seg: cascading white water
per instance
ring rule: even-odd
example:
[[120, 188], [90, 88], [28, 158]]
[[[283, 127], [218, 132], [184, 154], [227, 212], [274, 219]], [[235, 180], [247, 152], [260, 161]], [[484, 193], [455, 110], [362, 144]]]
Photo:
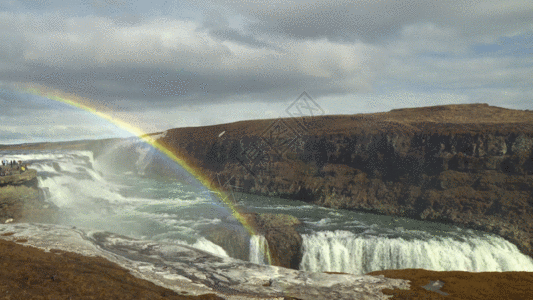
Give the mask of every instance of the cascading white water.
[[229, 257], [226, 251], [221, 247], [213, 243], [202, 237], [195, 242], [196, 243], [191, 244], [180, 241], [175, 241], [179, 244], [182, 244], [190, 246], [194, 248], [199, 249], [217, 256], [224, 257]]
[[465, 241], [458, 241], [448, 237], [436, 237], [425, 240], [407, 240], [400, 238], [395, 238], [359, 236], [351, 232], [338, 230], [334, 232], [328, 231], [303, 234], [303, 256], [300, 266], [301, 270], [316, 272], [344, 272], [358, 274], [364, 274], [375, 270], [420, 268], [438, 271], [458, 270], [474, 272], [491, 271], [533, 271], [533, 260], [519, 252], [516, 246], [501, 238], [492, 236], [478, 237], [473, 237]]
[[268, 243], [265, 237], [261, 235], [254, 235], [250, 237], [250, 253], [249, 258], [250, 262], [258, 264], [269, 264], [269, 259], [270, 255], [269, 252]]
[[[93, 153], [86, 151], [64, 151], [33, 154], [25, 154], [9, 155], [26, 162], [31, 162], [31, 168], [38, 171], [38, 187], [43, 190], [46, 200], [59, 208], [62, 217], [57, 222], [68, 225], [74, 225], [78, 227], [109, 231], [138, 238], [144, 237], [148, 239], [157, 238], [162, 230], [172, 236], [172, 233], [185, 233], [189, 238], [183, 240], [179, 237], [174, 237], [169, 240], [175, 243], [187, 245], [223, 257], [228, 256], [223, 248], [196, 234], [195, 228], [220, 219], [200, 216], [186, 219], [176, 216], [172, 208], [178, 206], [200, 206], [209, 200], [201, 198], [193, 191], [182, 190], [175, 186], [166, 186], [161, 199], [154, 199], [150, 191], [157, 190], [153, 186], [155, 182], [148, 180], [140, 182], [134, 174], [123, 176], [133, 182], [136, 186], [128, 185], [109, 180], [105, 175], [92, 168], [102, 162], [93, 159]], [[159, 211], [161, 206], [165, 206], [172, 210], [168, 213]], [[150, 158], [141, 154], [137, 162]], [[144, 210], [151, 205], [158, 206], [152, 210]], [[135, 188], [150, 192], [138, 192]], [[188, 198], [191, 193], [195, 198]], [[131, 192], [123, 195], [123, 191]]]

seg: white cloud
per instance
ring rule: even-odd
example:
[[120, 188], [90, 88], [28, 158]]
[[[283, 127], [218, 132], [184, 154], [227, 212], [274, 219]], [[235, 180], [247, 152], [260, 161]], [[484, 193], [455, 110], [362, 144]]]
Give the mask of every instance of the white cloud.
[[[182, 68], [201, 74], [219, 75], [218, 83], [222, 85], [226, 81], [233, 81], [227, 86], [231, 91], [239, 77], [251, 75], [259, 80], [272, 81], [261, 87], [267, 90], [281, 89], [281, 85], [288, 83], [279, 78], [289, 77], [302, 83], [309, 78], [330, 81], [329, 87], [339, 92], [353, 92], [371, 89], [373, 75], [382, 64], [375, 58], [382, 54], [378, 47], [361, 43], [343, 44], [326, 40], [308, 41], [294, 41], [288, 40], [284, 43], [278, 43], [279, 50], [252, 47], [232, 41], [221, 41], [210, 36], [206, 30], [200, 30], [198, 22], [160, 18], [132, 26], [118, 26], [110, 19], [99, 17], [73, 17], [64, 20], [63, 25], [52, 31], [43, 32], [31, 26], [24, 27], [20, 34], [22, 53], [20, 60], [16, 68], [35, 66], [46, 66], [64, 71], [54, 74], [58, 80], [48, 79], [52, 82], [60, 82], [64, 76], [66, 80], [73, 80], [79, 72], [79, 76], [86, 76], [82, 80], [91, 80], [98, 93], [106, 94], [106, 89], [120, 90], [119, 81], [103, 83], [97, 79], [87, 79], [86, 70], [97, 69], [112, 72], [117, 68], [129, 69], [134, 68], [143, 68], [150, 70], [161, 68], [178, 70]], [[21, 14], [9, 17], [21, 24], [25, 24], [26, 15]], [[146, 78], [133, 79], [144, 85]], [[31, 75], [34, 80], [39, 78]], [[93, 94], [87, 96], [98, 97]]]
[[420, 23], [404, 26], [402, 30], [401, 30], [399, 38], [389, 43], [387, 46], [393, 53], [401, 55], [410, 55], [425, 52], [446, 52], [459, 54], [463, 54], [468, 51], [469, 46], [469, 42], [461, 33], [457, 28], [439, 26], [433, 23]]

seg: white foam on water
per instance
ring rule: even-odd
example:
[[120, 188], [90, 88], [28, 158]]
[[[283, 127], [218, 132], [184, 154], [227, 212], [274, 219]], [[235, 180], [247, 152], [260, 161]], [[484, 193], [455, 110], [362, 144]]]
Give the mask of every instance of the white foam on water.
[[346, 231], [339, 231], [334, 232], [328, 231], [303, 234], [303, 257], [299, 269], [314, 272], [344, 272], [356, 274], [363, 274], [373, 271], [391, 269], [422, 268], [427, 270], [444, 271], [453, 270], [475, 272], [504, 271], [533, 271], [533, 260], [519, 252], [516, 246], [501, 238], [487, 235], [483, 237], [470, 237], [467, 242], [457, 240], [447, 237], [437, 237], [427, 240], [416, 239], [412, 240], [406, 240], [401, 238], [371, 237], [359, 235]]
[[49, 200], [59, 207], [64, 207], [72, 205], [76, 205], [79, 201], [84, 201], [87, 199], [104, 199], [109, 202], [130, 202], [134, 199], [129, 198], [127, 199], [118, 193], [111, 184], [101, 181], [93, 179], [80, 180], [69, 176], [56, 176], [43, 179], [41, 178], [38, 179], [39, 187], [48, 190], [51, 196]]
[[[53, 157], [59, 160], [73, 160], [72, 155], [84, 157], [88, 159], [91, 164], [94, 164], [94, 157], [92, 151], [70, 150], [63, 150], [59, 151], [41, 151], [29, 153], [11, 154], [3, 154], [4, 157], [9, 158], [9, 160], [15, 159], [16, 161], [21, 160], [24, 162], [47, 160]], [[25, 152], [22, 149], [21, 152]]]
[[38, 172], [45, 172], [55, 174], [59, 174], [59, 172], [54, 169], [53, 166], [49, 165], [32, 165], [31, 168], [36, 170]]
[[322, 227], [331, 225], [332, 223], [330, 218], [323, 218], [318, 221], [315, 222], [311, 221], [305, 221], [306, 224], [311, 224], [315, 226]]
[[178, 243], [188, 245], [194, 248], [199, 249], [220, 257], [229, 257], [229, 256], [225, 250], [221, 247], [209, 241], [203, 237], [200, 237], [196, 242], [192, 244], [184, 243], [181, 241], [175, 241]]
[[[201, 197], [193, 191], [184, 190], [184, 186], [168, 185], [163, 187], [147, 179], [139, 183], [145, 185], [129, 186], [136, 183], [135, 178], [114, 174], [107, 174], [105, 178], [100, 172], [94, 170], [88, 161], [93, 161], [92, 153], [85, 151], [70, 151], [39, 154], [19, 155], [21, 159], [28, 161], [34, 160], [32, 167], [38, 171], [38, 186], [45, 191], [46, 200], [52, 203], [60, 209], [62, 217], [60, 222], [65, 224], [111, 231], [134, 236], [146, 236], [153, 228], [159, 232], [164, 228], [171, 231], [178, 230], [187, 235], [195, 236], [197, 226], [221, 223], [219, 218], [205, 218], [203, 216], [191, 217], [195, 220], [186, 220], [186, 224], [181, 224], [175, 219], [182, 219], [182, 214], [174, 214], [165, 212], [177, 212], [210, 201], [205, 197]], [[168, 192], [168, 198], [158, 199], [136, 197], [138, 191], [148, 197], [156, 194], [165, 196]], [[224, 255], [220, 250], [199, 241], [200, 245], [217, 254]], [[54, 176], [39, 176], [43, 171]], [[123, 183], [123, 178], [127, 178], [129, 183]], [[124, 196], [122, 191], [126, 191], [129, 196]]]

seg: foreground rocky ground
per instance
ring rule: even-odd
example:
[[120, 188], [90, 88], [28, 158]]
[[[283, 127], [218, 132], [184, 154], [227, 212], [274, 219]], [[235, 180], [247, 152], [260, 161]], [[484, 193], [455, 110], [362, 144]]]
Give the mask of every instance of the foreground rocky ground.
[[[150, 289], [159, 293], [168, 292], [161, 289], [154, 289], [151, 285], [127, 278], [124, 268], [137, 278], [144, 279], [177, 293], [192, 296], [215, 294], [223, 299], [234, 300], [257, 299], [300, 299], [304, 300], [327, 299], [349, 300], [358, 299], [387, 299], [381, 290], [386, 289], [409, 289], [407, 281], [376, 276], [341, 274], [311, 273], [273, 266], [258, 265], [227, 257], [219, 257], [187, 246], [164, 242], [156, 243], [137, 240], [111, 233], [86, 231], [66, 226], [39, 224], [16, 223], [12, 224], [0, 225], [0, 239], [34, 246], [41, 250], [11, 243], [4, 243], [0, 245], [4, 249], [0, 256], [0, 261], [6, 274], [0, 281], [5, 280], [11, 282], [7, 285], [15, 295], [22, 297], [24, 290], [35, 289], [35, 296], [48, 292], [70, 296], [74, 299], [109, 299], [95, 296], [104, 291], [121, 299], [117, 291], [132, 289], [146, 292]], [[112, 262], [106, 262], [104, 258]]]
[[533, 299], [533, 273], [529, 272], [484, 272], [476, 273], [452, 271], [453, 272], [442, 272], [430, 271], [422, 269], [407, 269], [405, 270], [390, 270], [371, 272], [366, 275], [383, 275], [388, 278], [399, 278], [409, 280], [411, 287], [409, 290], [383, 290], [384, 294], [394, 296], [390, 299], [416, 300], [427, 299], [464, 299], [475, 300], [498, 299]]
[[[59, 250], [44, 251], [36, 248], [19, 245], [27, 242], [23, 239], [15, 238], [11, 241], [5, 241], [10, 238], [10, 233], [3, 233], [0, 238], [0, 299], [161, 299], [228, 299], [223, 296], [218, 296], [214, 294], [188, 295], [187, 288], [182, 288], [180, 292], [159, 286], [131, 275], [131, 272], [101, 257], [92, 257]], [[392, 296], [393, 299], [533, 299], [533, 273], [519, 272], [500, 272], [479, 273], [457, 272], [436, 272], [419, 269], [397, 270], [379, 271], [366, 274], [374, 276], [383, 275], [389, 278], [409, 280], [409, 288], [382, 289], [383, 294]], [[360, 298], [354, 295], [352, 299], [385, 299], [361, 289]], [[243, 297], [240, 299], [300, 299], [289, 296], [279, 297], [256, 296]], [[328, 299], [337, 299], [333, 292]], [[327, 299], [319, 296], [314, 299]], [[376, 284], [368, 281], [367, 285]]]
[[47, 252], [31, 247], [27, 247], [11, 242], [0, 239], [0, 299], [127, 299], [224, 299], [214, 295], [190, 296], [182, 295], [144, 280], [132, 276], [129, 271], [122, 268], [117, 265], [99, 257], [87, 257], [73, 253], [58, 251]]

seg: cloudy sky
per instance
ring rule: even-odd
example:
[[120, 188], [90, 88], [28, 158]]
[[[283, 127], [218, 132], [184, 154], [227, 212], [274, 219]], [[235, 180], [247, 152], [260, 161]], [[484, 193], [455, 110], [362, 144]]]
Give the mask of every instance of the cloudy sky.
[[0, 144], [126, 136], [130, 134], [91, 114], [58, 102], [17, 91], [13, 85], [34, 83], [84, 99], [147, 132], [153, 132], [178, 127], [207, 125], [251, 119], [287, 117], [292, 103], [305, 91], [312, 100], [315, 114], [350, 114], [385, 111], [395, 108], [460, 103], [482, 103], [516, 109], [533, 109], [533, 0], [490, 1], [364, 0], [271, 1], [165, 0], [143, 1], [109, 0], [6, 0], [0, 3]]

